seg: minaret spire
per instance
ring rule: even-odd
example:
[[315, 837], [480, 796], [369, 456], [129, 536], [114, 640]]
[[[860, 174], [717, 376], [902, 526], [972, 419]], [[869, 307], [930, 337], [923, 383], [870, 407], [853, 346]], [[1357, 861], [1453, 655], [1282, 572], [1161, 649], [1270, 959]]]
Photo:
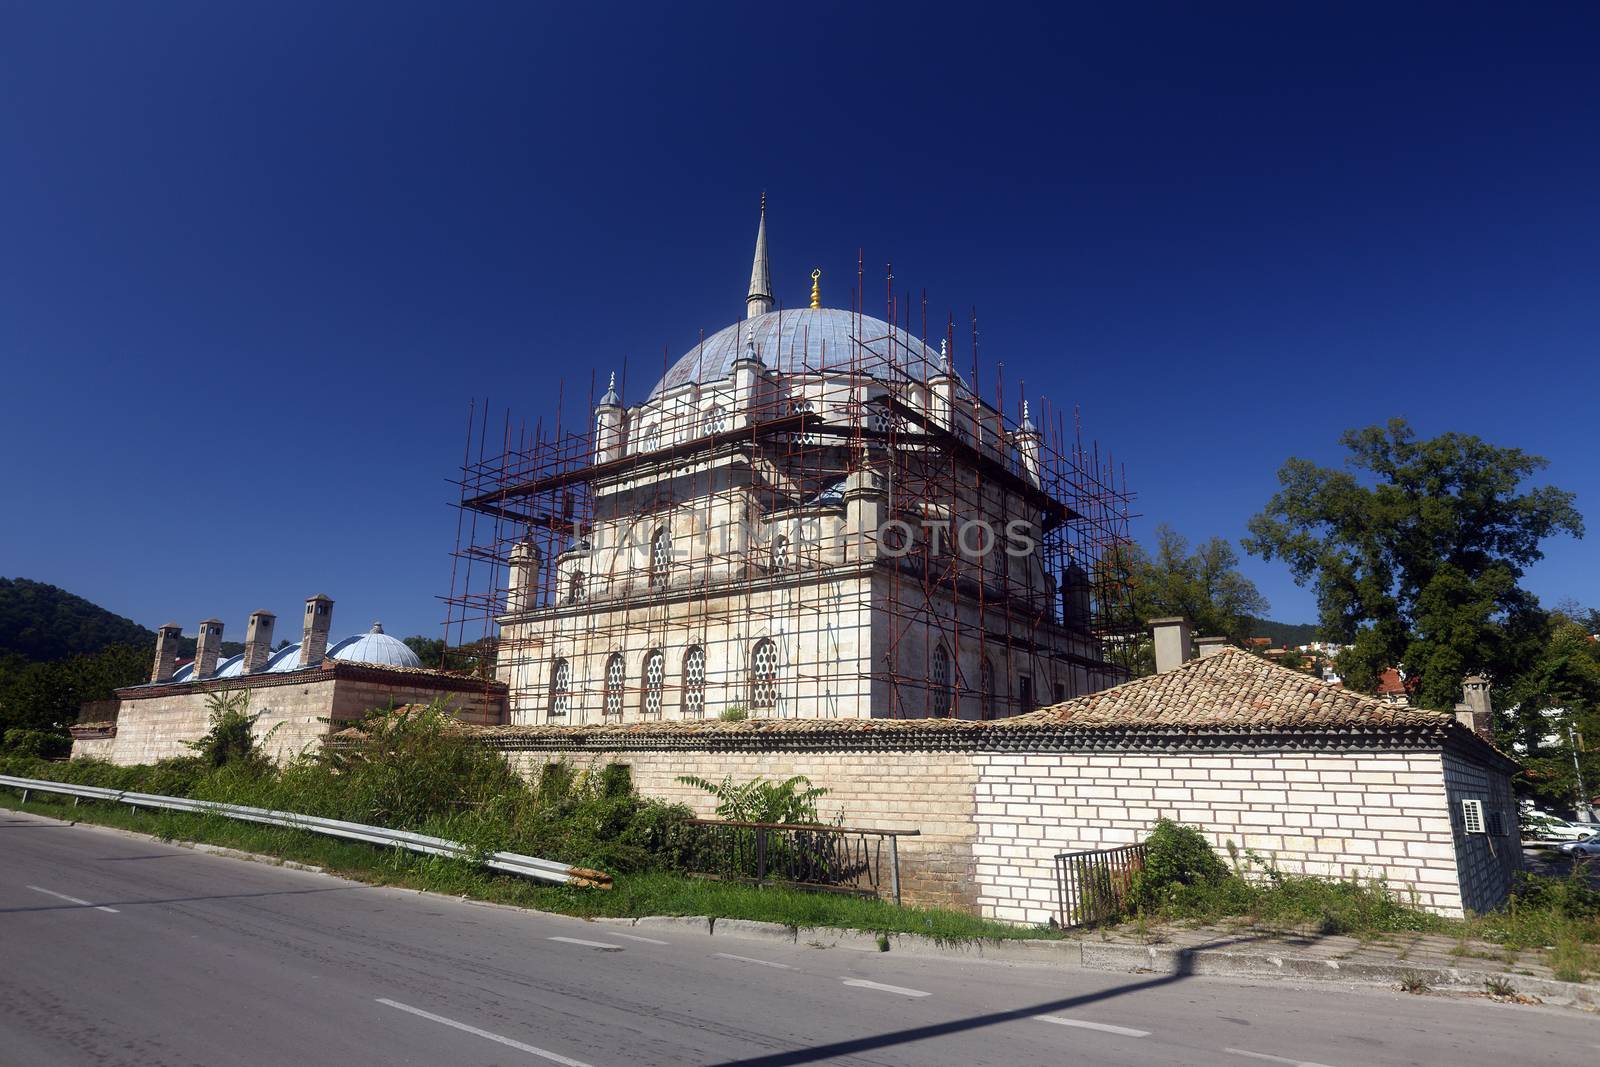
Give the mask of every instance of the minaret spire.
[[753, 318], [771, 311], [774, 303], [769, 268], [765, 222], [765, 191], [761, 196], [761, 211], [747, 302], [747, 318]]

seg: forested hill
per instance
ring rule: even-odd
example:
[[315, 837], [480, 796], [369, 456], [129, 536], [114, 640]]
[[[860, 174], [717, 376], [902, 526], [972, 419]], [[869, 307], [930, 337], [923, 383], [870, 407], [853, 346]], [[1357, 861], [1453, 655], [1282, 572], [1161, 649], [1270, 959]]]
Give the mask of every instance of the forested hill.
[[117, 644], [140, 646], [154, 645], [155, 632], [58, 587], [24, 578], [0, 579], [0, 657], [13, 652], [31, 661], [54, 661], [80, 654], [91, 654]]
[[1319, 641], [1318, 626], [1314, 624], [1293, 624], [1253, 618], [1250, 623], [1252, 636], [1270, 638], [1275, 646], [1292, 647]]

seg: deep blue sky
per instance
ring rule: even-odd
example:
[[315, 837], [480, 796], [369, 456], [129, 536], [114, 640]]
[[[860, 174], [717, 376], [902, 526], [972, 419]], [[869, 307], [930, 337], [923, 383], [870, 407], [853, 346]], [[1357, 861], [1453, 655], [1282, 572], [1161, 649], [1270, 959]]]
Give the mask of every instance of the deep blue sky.
[[[294, 625], [303, 596], [326, 590], [341, 634], [382, 617], [391, 633], [437, 632], [455, 525], [448, 476], [459, 459], [469, 397], [552, 418], [558, 378], [568, 380], [567, 419], [583, 419], [590, 379], [630, 360], [629, 400], [642, 395], [662, 357], [741, 316], [759, 190], [768, 190], [775, 287], [789, 307], [805, 301], [810, 267], [822, 266], [827, 303], [847, 306], [859, 247], [875, 294], [891, 258], [899, 288], [927, 289], [934, 318], [978, 306], [985, 363], [1060, 405], [1080, 404], [1087, 430], [1126, 463], [1146, 538], [1163, 519], [1192, 538], [1240, 536], [1290, 454], [1337, 463], [1339, 432], [1401, 414], [1427, 435], [1454, 428], [1550, 457], [1549, 476], [1599, 523], [1596, 259], [1600, 241], [1600, 25], [1593, 6], [1113, 5], [699, 5], [36, 3], [0, 3], [0, 394], [7, 453], [0, 476], [0, 573], [55, 582], [148, 625], [220, 615], [239, 640], [248, 610], [270, 607]], [[1541, 598], [1600, 602], [1593, 545], [1560, 539], [1528, 579]], [[1313, 619], [1313, 600], [1276, 563], [1244, 565], [1285, 621]]]

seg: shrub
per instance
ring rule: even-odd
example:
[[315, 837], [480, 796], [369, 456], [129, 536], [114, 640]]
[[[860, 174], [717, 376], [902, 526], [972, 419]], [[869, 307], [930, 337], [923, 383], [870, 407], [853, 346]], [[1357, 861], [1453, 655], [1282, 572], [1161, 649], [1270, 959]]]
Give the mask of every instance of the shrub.
[[813, 786], [807, 777], [795, 776], [780, 782], [757, 778], [742, 785], [736, 785], [730, 774], [717, 784], [696, 776], [686, 775], [676, 779], [681, 783], [704, 790], [718, 799], [716, 814], [724, 820], [754, 822], [815, 824], [821, 821], [815, 801], [829, 792], [826, 788]]
[[259, 716], [248, 714], [250, 692], [224, 690], [207, 695], [208, 731], [195, 741], [186, 743], [203, 765], [216, 768], [235, 762], [253, 764], [264, 770], [267, 762], [258, 749], [253, 728]]
[[25, 728], [12, 728], [5, 731], [3, 737], [3, 747], [7, 754], [42, 759], [58, 759], [71, 755], [72, 737], [51, 731]]
[[732, 705], [723, 709], [718, 715], [718, 720], [726, 722], [734, 722], [745, 721], [748, 717], [747, 711], [743, 706], [737, 705]]
[[1162, 818], [1157, 821], [1146, 841], [1144, 866], [1133, 877], [1129, 888], [1128, 905], [1144, 909], [1154, 909], [1173, 901], [1183, 887], [1213, 888], [1229, 880], [1230, 872], [1197, 829]]

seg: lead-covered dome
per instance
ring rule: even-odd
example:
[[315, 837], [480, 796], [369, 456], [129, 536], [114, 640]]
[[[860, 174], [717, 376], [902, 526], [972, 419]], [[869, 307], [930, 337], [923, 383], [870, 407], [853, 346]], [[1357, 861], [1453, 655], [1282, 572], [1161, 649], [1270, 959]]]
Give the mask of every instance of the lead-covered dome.
[[[751, 342], [764, 365], [784, 373], [848, 372], [853, 366], [872, 378], [896, 377], [923, 380], [940, 369], [940, 355], [915, 337], [876, 318], [841, 309], [811, 308], [770, 312], [730, 325], [697, 344], [676, 361], [650, 394], [652, 398], [687, 384], [713, 382], [728, 377], [733, 365]], [[893, 375], [888, 366], [891, 358], [898, 368], [898, 375]]]
[[415, 652], [402, 641], [385, 634], [380, 624], [375, 623], [371, 632], [341, 640], [327, 650], [327, 657], [340, 661], [402, 667], [419, 668], [423, 665]]

